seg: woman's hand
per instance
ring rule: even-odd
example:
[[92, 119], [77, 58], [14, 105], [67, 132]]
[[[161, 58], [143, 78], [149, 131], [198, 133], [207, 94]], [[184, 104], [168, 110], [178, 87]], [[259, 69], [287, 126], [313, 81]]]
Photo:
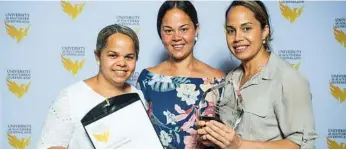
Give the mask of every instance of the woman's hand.
[[197, 121], [196, 124], [199, 128], [197, 131], [198, 134], [202, 140], [203, 141], [210, 141], [215, 144], [219, 146], [221, 148], [231, 148], [233, 149], [242, 147], [242, 141], [239, 136], [234, 130], [234, 129], [216, 121], [212, 120], [210, 121]]
[[196, 121], [195, 125], [198, 127], [197, 133], [198, 137], [197, 139], [198, 141], [199, 142], [206, 146], [215, 146], [213, 147], [217, 146], [212, 142], [208, 140], [203, 140], [201, 137], [205, 134], [207, 133], [204, 131], [204, 126], [205, 128], [206, 121]]

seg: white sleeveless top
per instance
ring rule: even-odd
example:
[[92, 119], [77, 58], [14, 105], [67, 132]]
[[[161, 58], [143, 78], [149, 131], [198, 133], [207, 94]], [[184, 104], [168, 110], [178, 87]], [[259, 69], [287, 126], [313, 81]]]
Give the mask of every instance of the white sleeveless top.
[[[92, 149], [93, 147], [81, 123], [81, 120], [87, 112], [100, 103], [106, 98], [97, 93], [83, 81], [79, 81], [63, 90], [58, 97], [53, 103], [49, 109], [43, 129], [40, 138], [38, 142], [37, 148], [41, 149], [45, 149], [54, 146], [63, 146], [68, 148], [77, 149]], [[138, 93], [147, 110], [148, 106], [145, 100], [142, 92], [131, 85], [131, 93]]]

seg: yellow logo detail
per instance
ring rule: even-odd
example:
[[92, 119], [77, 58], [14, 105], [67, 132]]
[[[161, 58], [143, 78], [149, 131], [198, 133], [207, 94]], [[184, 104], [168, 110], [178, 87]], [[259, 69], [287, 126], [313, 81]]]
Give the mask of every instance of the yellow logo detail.
[[344, 46], [345, 49], [346, 47], [346, 34], [340, 29], [339, 31], [338, 29], [334, 27], [334, 34], [335, 38], [338, 42]]
[[72, 61], [72, 60], [61, 55], [61, 59], [64, 67], [66, 70], [70, 72], [75, 76], [77, 75], [79, 70], [84, 66], [85, 59], [83, 59], [80, 63], [79, 60], [75, 60], [75, 62]]
[[339, 144], [334, 140], [332, 140], [327, 137], [326, 139], [327, 139], [328, 148], [331, 149], [346, 149], [346, 144], [342, 142]]
[[296, 70], [298, 70], [301, 64], [301, 60], [296, 64], [290, 64], [291, 66], [292, 67]]
[[346, 97], [346, 88], [343, 89], [343, 92], [338, 86], [334, 86], [334, 85], [330, 83], [330, 89], [331, 93], [333, 96], [335, 98], [342, 103], [345, 101]]
[[93, 135], [97, 141], [107, 143], [108, 142], [109, 134], [110, 136], [109, 130], [105, 131], [104, 133], [100, 134], [93, 134]]
[[61, 1], [61, 5], [64, 12], [70, 16], [71, 16], [73, 20], [76, 19], [76, 18], [83, 10], [85, 3], [79, 4], [80, 5], [76, 4], [72, 5], [72, 4], [66, 1]]
[[296, 8], [293, 8], [293, 10], [287, 6], [285, 5], [281, 2], [280, 3], [280, 8], [282, 16], [283, 16], [291, 22], [289, 23], [293, 23], [298, 17], [300, 17], [301, 14], [303, 10], [303, 7], [299, 8], [300, 9]]
[[17, 149], [23, 149], [27, 147], [30, 143], [31, 137], [27, 138], [23, 138], [19, 139], [14, 135], [12, 135], [8, 133], [7, 132], [8, 141], [11, 146]]
[[134, 28], [136, 29], [134, 30], [137, 35], [138, 35], [140, 31], [140, 27], [136, 27], [138, 28]]
[[30, 25], [26, 28], [25, 29], [21, 27], [18, 29], [12, 25], [8, 24], [5, 22], [6, 29], [7, 33], [11, 38], [15, 39], [15, 38], [17, 39], [17, 43], [20, 43], [22, 41], [23, 37], [28, 35], [28, 31], [30, 27]]
[[28, 90], [31, 84], [31, 81], [29, 81], [29, 83], [25, 85], [26, 84], [20, 84], [20, 87], [16, 82], [12, 81], [11, 81], [7, 79], [7, 84], [9, 91], [10, 91], [16, 96], [20, 99]]

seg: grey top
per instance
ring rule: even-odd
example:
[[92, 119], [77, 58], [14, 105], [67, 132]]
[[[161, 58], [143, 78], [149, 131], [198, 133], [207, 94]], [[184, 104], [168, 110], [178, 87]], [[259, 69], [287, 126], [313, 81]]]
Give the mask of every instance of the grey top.
[[[274, 141], [284, 139], [288, 139], [301, 146], [301, 148], [315, 148], [314, 141], [317, 137], [315, 129], [311, 95], [308, 81], [297, 71], [291, 67], [288, 63], [272, 52], [266, 66], [256, 75], [244, 84], [240, 89], [240, 94], [243, 100], [242, 102], [244, 110], [241, 121], [235, 130], [240, 135], [243, 140], [256, 141]], [[232, 113], [235, 109], [237, 96], [233, 84], [226, 84], [224, 93], [220, 102], [220, 119], [231, 124]], [[242, 76], [242, 67], [240, 66], [229, 73], [226, 78], [226, 82], [238, 85]]]

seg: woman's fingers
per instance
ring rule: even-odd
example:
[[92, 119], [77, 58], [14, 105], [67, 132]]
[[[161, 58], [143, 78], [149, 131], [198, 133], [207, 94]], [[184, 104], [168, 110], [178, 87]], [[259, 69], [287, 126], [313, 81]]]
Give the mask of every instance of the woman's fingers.
[[[208, 134], [209, 135], [216, 139], [217, 140], [221, 142], [225, 145], [229, 145], [227, 144], [231, 142], [226, 138], [227, 134], [227, 133], [223, 131], [219, 128], [212, 124], [210, 126], [208, 122], [207, 127], [205, 127], [205, 130]], [[217, 144], [216, 142], [215, 144]]]
[[201, 138], [207, 140], [208, 140], [217, 145], [221, 148], [226, 148], [226, 144], [225, 146], [223, 143], [212, 136], [208, 134], [205, 135]]

